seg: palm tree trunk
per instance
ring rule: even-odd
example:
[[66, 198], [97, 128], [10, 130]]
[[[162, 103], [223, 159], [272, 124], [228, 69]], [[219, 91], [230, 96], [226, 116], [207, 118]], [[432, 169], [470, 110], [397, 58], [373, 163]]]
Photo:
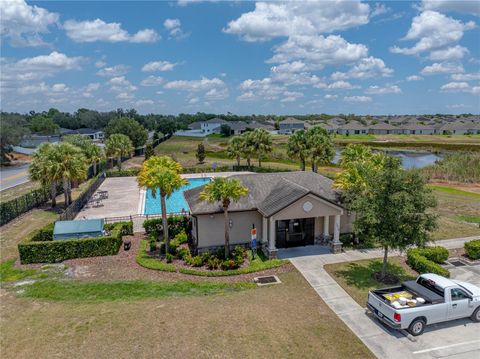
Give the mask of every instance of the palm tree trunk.
[[258, 153], [258, 162], [260, 168], [261, 166], [261, 153]]
[[301, 163], [301, 171], [305, 171], [306, 163], [305, 164], [305, 159], [303, 158], [300, 159]]
[[92, 162], [93, 170], [93, 175], [95, 178], [97, 171], [97, 163], [95, 160]]
[[61, 180], [63, 181], [64, 199], [64, 203], [66, 209], [68, 206], [68, 202], [69, 198], [68, 193], [68, 179], [66, 179], [65, 177]]
[[237, 167], [240, 167], [240, 164], [241, 158], [238, 154], [236, 158], [237, 162]]
[[251, 160], [249, 155], [247, 158], [247, 164], [250, 169], [251, 166]]
[[312, 172], [315, 172], [315, 165], [313, 161], [312, 160], [311, 167]]
[[163, 232], [163, 236], [165, 243], [165, 254], [169, 253], [169, 240], [168, 227], [168, 223], [166, 209], [166, 202], [165, 197], [167, 196], [160, 194], [161, 200], [161, 208], [162, 216]]
[[388, 251], [388, 247], [384, 247], [384, 253], [383, 262], [382, 266], [381, 279], [385, 278], [387, 270]]
[[225, 240], [225, 259], [228, 259], [230, 254], [229, 247], [229, 225], [228, 208], [226, 207], [224, 207], [224, 220]]
[[121, 156], [118, 156], [117, 161], [117, 166], [119, 171], [121, 171], [122, 167]]
[[69, 204], [72, 203], [72, 183], [70, 180], [68, 183], [68, 198]]
[[55, 181], [50, 184], [51, 202], [52, 209], [56, 207], [56, 200], [57, 188], [57, 184]]

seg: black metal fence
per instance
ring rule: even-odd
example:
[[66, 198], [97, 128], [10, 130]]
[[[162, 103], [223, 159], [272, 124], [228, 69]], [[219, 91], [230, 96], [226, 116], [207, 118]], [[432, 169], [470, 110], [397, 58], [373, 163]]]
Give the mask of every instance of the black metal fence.
[[59, 217], [59, 220], [73, 220], [76, 216], [85, 205], [93, 194], [99, 187], [105, 179], [105, 173], [102, 173], [77, 199], [73, 201]]

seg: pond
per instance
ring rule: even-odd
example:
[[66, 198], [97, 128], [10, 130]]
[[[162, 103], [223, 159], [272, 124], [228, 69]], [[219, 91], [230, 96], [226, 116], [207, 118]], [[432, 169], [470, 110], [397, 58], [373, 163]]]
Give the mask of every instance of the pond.
[[[402, 164], [403, 168], [409, 169], [414, 168], [422, 168], [433, 164], [438, 160], [442, 159], [441, 155], [436, 154], [426, 151], [412, 151], [390, 150], [386, 150], [385, 152], [390, 155], [402, 158]], [[341, 157], [341, 150], [337, 149], [333, 162], [338, 163]]]

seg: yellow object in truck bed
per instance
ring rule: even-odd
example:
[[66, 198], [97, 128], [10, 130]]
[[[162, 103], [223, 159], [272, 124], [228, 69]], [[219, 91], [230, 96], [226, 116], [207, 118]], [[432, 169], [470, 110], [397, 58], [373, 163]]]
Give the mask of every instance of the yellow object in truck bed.
[[403, 297], [407, 299], [412, 299], [413, 295], [410, 293], [406, 291], [403, 291], [399, 292], [388, 294], [383, 295], [383, 297], [391, 302], [398, 300], [401, 297]]

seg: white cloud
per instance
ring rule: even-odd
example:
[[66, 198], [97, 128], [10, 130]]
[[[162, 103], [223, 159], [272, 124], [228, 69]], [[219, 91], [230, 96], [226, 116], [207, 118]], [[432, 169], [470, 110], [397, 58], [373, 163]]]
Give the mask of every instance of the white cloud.
[[471, 81], [480, 80], [480, 71], [479, 73], [475, 73], [459, 74], [453, 74], [451, 75], [451, 79], [455, 81]]
[[229, 95], [228, 89], [226, 88], [213, 88], [207, 92], [204, 97], [208, 100], [222, 100], [228, 97]]
[[95, 62], [95, 67], [100, 68], [101, 68], [105, 66], [106, 66], [107, 63], [102, 59], [99, 60]]
[[225, 84], [222, 80], [218, 78], [214, 78], [210, 79], [203, 76], [200, 80], [181, 80], [171, 81], [165, 84], [164, 87], [166, 89], [182, 90], [189, 91], [207, 91], [213, 88], [225, 86]]
[[164, 28], [168, 30], [170, 35], [172, 38], [181, 39], [186, 37], [189, 36], [189, 33], [185, 33], [181, 28], [181, 21], [177, 18], [175, 19], [166, 19], [164, 22]]
[[362, 44], [353, 44], [348, 42], [340, 36], [336, 35], [332, 35], [325, 37], [321, 35], [317, 36], [305, 36], [292, 36], [285, 42], [274, 48], [274, 56], [266, 62], [275, 63], [283, 63], [298, 60], [302, 60], [308, 64], [308, 66], [313, 66], [318, 69], [325, 65], [337, 65], [355, 62], [367, 56], [368, 52], [368, 48]]
[[140, 84], [143, 86], [156, 86], [161, 85], [164, 81], [163, 77], [150, 75], [151, 76], [149, 76], [143, 80], [142, 80]]
[[336, 95], [327, 94], [323, 97], [326, 99], [330, 100], [334, 100], [338, 98], [338, 96]]
[[374, 86], [369, 86], [365, 91], [366, 94], [395, 94], [402, 93], [402, 91], [399, 86], [395, 85], [386, 86], [382, 87], [377, 85], [372, 85]]
[[60, 72], [71, 70], [81, 70], [81, 64], [87, 60], [82, 57], [69, 57], [65, 54], [54, 51], [47, 55], [43, 55], [22, 59], [16, 62], [7, 60], [2, 61], [2, 68], [1, 73], [2, 87], [20, 87], [21, 84], [25, 82], [30, 82], [50, 77]]
[[169, 71], [173, 70], [177, 63], [172, 63], [168, 61], [154, 61], [146, 64], [142, 67], [142, 71], [145, 72], [165, 71]]
[[98, 41], [107, 42], [132, 42], [137, 43], [144, 42], [148, 43], [155, 42], [161, 38], [153, 29], [143, 29], [132, 35], [122, 28], [120, 23], [107, 23], [98, 18], [92, 21], [85, 21], [67, 20], [63, 26], [69, 38], [76, 42], [94, 42]]
[[461, 13], [465, 13], [469, 15], [473, 15], [480, 16], [480, 7], [477, 1], [466, 0], [423, 0], [422, 5], [423, 9], [430, 10], [436, 10], [448, 12], [449, 11], [457, 12]]
[[329, 90], [347, 90], [356, 89], [360, 88], [360, 86], [354, 85], [353, 85], [347, 81], [337, 81], [328, 85], [327, 88]]
[[54, 92], [59, 93], [63, 93], [68, 91], [69, 89], [66, 84], [62, 83], [57, 83], [53, 85], [52, 86], [51, 90]]
[[312, 35], [324, 32], [330, 32], [347, 29], [368, 23], [370, 9], [369, 5], [358, 1], [348, 1], [340, 0], [333, 2], [298, 2], [294, 1], [288, 2], [257, 2], [253, 11], [242, 14], [238, 19], [229, 22], [223, 32], [240, 35], [246, 41], [262, 41], [281, 36]]
[[253, 97], [257, 99], [262, 98], [268, 100], [273, 100], [278, 99], [279, 95], [286, 91], [287, 91], [287, 87], [282, 84], [278, 83], [267, 77], [260, 80], [256, 80], [248, 79], [242, 82], [239, 87], [244, 93], [240, 97], [241, 100], [250, 99]]
[[452, 109], [456, 109], [470, 107], [464, 104], [452, 104], [450, 105], [446, 105], [447, 108]]
[[119, 100], [126, 101], [132, 100], [135, 96], [132, 93], [128, 92], [119, 92], [115, 98]]
[[382, 77], [387, 77], [393, 75], [393, 70], [387, 67], [381, 59], [370, 56], [370, 57], [362, 59], [347, 72], [346, 73], [338, 72], [333, 73], [330, 77], [334, 80], [342, 80], [350, 78], [361, 79], [373, 78]]
[[416, 75], [411, 75], [406, 78], [406, 80], [410, 82], [413, 81], [420, 81], [424, 79], [423, 77]]
[[24, 0], [10, 0], [3, 1], [0, 12], [1, 16], [0, 36], [10, 39], [10, 43], [14, 46], [30, 46], [34, 47], [46, 45], [40, 34], [44, 34], [49, 32], [49, 27], [57, 24], [59, 17], [58, 13], [53, 13], [43, 8], [34, 5], [30, 6]]
[[132, 92], [137, 90], [137, 87], [133, 85], [123, 76], [118, 76], [120, 77], [114, 77], [110, 79], [107, 83], [111, 86], [109, 90], [120, 93]]
[[437, 50], [432, 51], [429, 56], [430, 60], [438, 61], [453, 60], [457, 60], [462, 59], [465, 55], [469, 53], [468, 49], [462, 46], [458, 45], [454, 46], [443, 49]]
[[154, 103], [154, 101], [149, 99], [140, 99], [135, 102], [135, 106], [140, 107], [148, 105], [153, 105]]
[[349, 102], [361, 102], [359, 103], [371, 102], [372, 100], [372, 98], [367, 96], [346, 96], [345, 98], [344, 96], [344, 101]]
[[480, 86], [477, 86], [471, 87], [469, 83], [465, 82], [451, 82], [441, 86], [440, 90], [443, 92], [465, 92], [469, 93], [476, 94], [480, 93]]
[[95, 73], [99, 76], [104, 77], [115, 77], [119, 76], [124, 75], [128, 72], [129, 68], [128, 66], [121, 64], [109, 67], [105, 67], [101, 69]]
[[389, 50], [394, 53], [409, 55], [413, 55], [428, 51], [439, 49], [449, 45], [458, 41], [462, 38], [465, 31], [473, 29], [476, 24], [472, 21], [465, 23], [437, 12], [428, 10], [413, 18], [411, 27], [403, 40], [418, 40], [416, 44], [410, 48], [406, 48], [394, 47]]
[[18, 93], [22, 95], [32, 94], [39, 93], [45, 93], [49, 91], [49, 87], [44, 83], [46, 82], [43, 82], [35, 84], [30, 84], [22, 86], [17, 89]]
[[293, 102], [297, 100], [297, 99], [302, 97], [305, 95], [301, 92], [295, 91], [285, 91], [283, 94], [285, 97], [280, 100], [280, 102]]
[[199, 98], [198, 97], [194, 97], [190, 99], [189, 99], [188, 103], [190, 104], [194, 104], [199, 102]]
[[249, 91], [247, 92], [240, 94], [242, 95], [237, 96], [236, 100], [239, 101], [252, 101], [257, 99], [254, 92], [253, 91]]
[[385, 5], [386, 4], [380, 3], [376, 3], [375, 6], [370, 15], [370, 17], [374, 17], [382, 15], [387, 13], [391, 11], [392, 10]]
[[461, 64], [457, 64], [445, 62], [443, 63], [434, 63], [431, 65], [425, 67], [421, 72], [424, 75], [445, 74], [449, 74], [460, 73], [464, 71], [463, 67]]
[[88, 85], [80, 89], [80, 91], [79, 91], [82, 96], [86, 98], [89, 98], [93, 97], [92, 91], [93, 92], [97, 91], [100, 87], [101, 86], [100, 83], [89, 83]]

